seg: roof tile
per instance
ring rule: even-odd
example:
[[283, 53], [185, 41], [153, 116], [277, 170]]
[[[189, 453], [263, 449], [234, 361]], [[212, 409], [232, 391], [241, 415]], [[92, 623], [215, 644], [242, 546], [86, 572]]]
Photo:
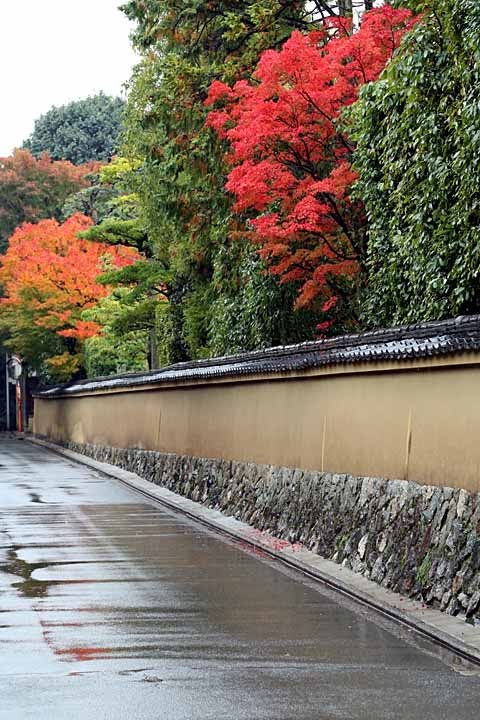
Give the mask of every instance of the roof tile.
[[172, 383], [197, 379], [205, 381], [237, 376], [279, 374], [336, 365], [354, 364], [359, 362], [400, 361], [407, 359], [425, 358], [480, 351], [480, 315], [476, 315], [389, 329], [384, 329], [287, 346], [275, 347], [243, 354], [175, 364], [155, 371], [140, 373], [133, 373], [76, 381], [37, 393], [41, 398], [157, 383]]

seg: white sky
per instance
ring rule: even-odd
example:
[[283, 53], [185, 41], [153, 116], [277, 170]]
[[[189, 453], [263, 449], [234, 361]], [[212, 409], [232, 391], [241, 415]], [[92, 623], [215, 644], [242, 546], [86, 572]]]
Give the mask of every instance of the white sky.
[[129, 41], [131, 26], [123, 14], [117, 9], [122, 0], [13, 0], [0, 0], [0, 96], [1, 100], [0, 121], [0, 157], [9, 155], [14, 147], [20, 146], [33, 130], [34, 120], [54, 105], [59, 105], [103, 91], [110, 95], [122, 95], [122, 86], [129, 78], [136, 59]]

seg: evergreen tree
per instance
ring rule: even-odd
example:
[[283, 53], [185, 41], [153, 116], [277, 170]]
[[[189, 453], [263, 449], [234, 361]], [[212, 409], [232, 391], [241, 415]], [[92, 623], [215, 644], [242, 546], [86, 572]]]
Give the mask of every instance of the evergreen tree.
[[46, 152], [55, 160], [67, 160], [77, 165], [92, 161], [108, 161], [118, 151], [119, 137], [124, 107], [124, 102], [119, 98], [114, 98], [101, 94], [58, 107], [54, 106], [36, 121], [33, 133], [23, 145], [37, 157]]

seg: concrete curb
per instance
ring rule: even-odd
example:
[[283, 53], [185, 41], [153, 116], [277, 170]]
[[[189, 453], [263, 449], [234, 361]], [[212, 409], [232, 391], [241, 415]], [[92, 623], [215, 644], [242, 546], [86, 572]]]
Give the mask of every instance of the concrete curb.
[[30, 442], [102, 473], [121, 482], [137, 492], [175, 512], [185, 515], [215, 531], [261, 551], [291, 568], [368, 607], [402, 624], [466, 660], [480, 666], [480, 629], [468, 624], [460, 618], [451, 616], [399, 595], [378, 585], [372, 581], [310, 551], [275, 538], [231, 517], [227, 517], [219, 511], [211, 509], [143, 479], [133, 473], [111, 465], [94, 460], [86, 456], [66, 449], [53, 443], [31, 437], [24, 437]]

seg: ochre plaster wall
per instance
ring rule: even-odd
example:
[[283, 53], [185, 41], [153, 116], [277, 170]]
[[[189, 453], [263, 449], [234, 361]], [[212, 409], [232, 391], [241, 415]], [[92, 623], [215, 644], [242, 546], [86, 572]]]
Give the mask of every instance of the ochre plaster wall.
[[349, 372], [290, 378], [275, 377], [264, 380], [161, 387], [48, 399], [38, 398], [35, 402], [35, 432], [54, 440], [122, 447], [137, 447], [194, 456], [228, 459], [376, 477], [408, 479], [422, 483], [460, 487], [476, 492], [480, 491], [480, 366], [471, 364], [436, 367], [431, 365], [423, 368], [368, 372]]

